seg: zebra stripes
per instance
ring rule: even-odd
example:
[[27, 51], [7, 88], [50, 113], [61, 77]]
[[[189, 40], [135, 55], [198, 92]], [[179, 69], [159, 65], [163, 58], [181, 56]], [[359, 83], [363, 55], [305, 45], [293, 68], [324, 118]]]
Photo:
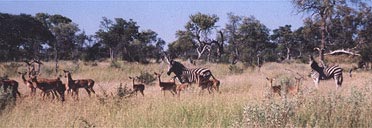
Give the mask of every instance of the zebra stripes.
[[187, 68], [182, 64], [176, 61], [171, 60], [170, 63], [169, 68], [167, 74], [169, 75], [173, 72], [182, 84], [183, 83], [199, 83], [209, 79], [211, 77], [215, 78], [214, 77], [209, 69], [205, 68], [199, 68], [189, 69]]
[[322, 80], [327, 80], [332, 78], [334, 79], [336, 84], [336, 88], [337, 88], [341, 87], [343, 80], [343, 74], [342, 76], [343, 69], [337, 65], [335, 65], [327, 67], [320, 67], [317, 62], [316, 63], [311, 55], [310, 60], [310, 65], [312, 69], [311, 74], [311, 76], [316, 86], [317, 87], [318, 87], [319, 81]]

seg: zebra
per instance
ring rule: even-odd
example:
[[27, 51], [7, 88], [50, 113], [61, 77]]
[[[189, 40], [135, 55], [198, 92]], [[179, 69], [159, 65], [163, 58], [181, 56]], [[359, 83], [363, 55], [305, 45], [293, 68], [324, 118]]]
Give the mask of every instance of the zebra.
[[311, 73], [311, 77], [313, 80], [316, 86], [317, 87], [318, 87], [319, 81], [322, 80], [327, 80], [333, 78], [335, 81], [336, 85], [336, 89], [338, 89], [340, 87], [341, 87], [343, 80], [343, 74], [342, 76], [343, 69], [337, 65], [329, 66], [330, 67], [324, 66], [326, 67], [320, 67], [316, 61], [314, 60], [312, 56], [310, 56], [310, 66], [312, 69]]
[[212, 73], [208, 68], [199, 68], [189, 69], [179, 62], [172, 60], [168, 61], [168, 60], [166, 57], [167, 62], [169, 65], [168, 72], [167, 70], [167, 75], [169, 75], [172, 73], [174, 73], [180, 82], [181, 83], [187, 83], [191, 84], [192, 83], [196, 83], [199, 85], [204, 82], [210, 79], [211, 76], [214, 80], [215, 78]]

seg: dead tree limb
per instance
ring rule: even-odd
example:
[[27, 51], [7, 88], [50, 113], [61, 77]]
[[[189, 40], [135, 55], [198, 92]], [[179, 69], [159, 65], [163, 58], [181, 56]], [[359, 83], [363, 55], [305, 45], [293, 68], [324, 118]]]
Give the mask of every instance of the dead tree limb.
[[361, 55], [355, 52], [350, 51], [342, 49], [337, 49], [339, 50], [330, 51], [330, 52], [325, 54], [325, 55], [329, 55], [344, 54], [356, 56], [361, 56]]

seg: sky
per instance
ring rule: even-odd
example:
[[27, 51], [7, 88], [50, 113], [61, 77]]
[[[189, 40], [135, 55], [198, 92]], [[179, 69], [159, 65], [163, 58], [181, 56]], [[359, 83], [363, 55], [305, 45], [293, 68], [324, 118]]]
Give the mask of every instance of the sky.
[[175, 34], [177, 30], [184, 30], [184, 26], [189, 20], [189, 16], [200, 12], [204, 14], [216, 14], [220, 19], [217, 23], [218, 29], [223, 29], [228, 22], [227, 13], [231, 12], [240, 16], [253, 16], [266, 26], [271, 30], [278, 28], [279, 26], [292, 25], [292, 29], [295, 29], [301, 26], [305, 17], [303, 14], [298, 14], [289, 0], [217, 0], [219, 1], [209, 0], [204, 1], [198, 0], [183, 0], [179, 1], [171, 0], [150, 0], [134, 1], [134, 0], [96, 1], [88, 0], [90, 1], [47, 1], [43, 0], [31, 1], [0, 1], [0, 12], [3, 13], [18, 14], [22, 13], [27, 14], [34, 15], [39, 12], [42, 12], [50, 14], [60, 14], [69, 18], [75, 23], [78, 24], [80, 29], [89, 35], [93, 35], [99, 28], [103, 16], [113, 20], [115, 18], [122, 18], [126, 20], [133, 19], [140, 26], [140, 30], [145, 30], [150, 29], [158, 33], [158, 36], [169, 43], [176, 40]]

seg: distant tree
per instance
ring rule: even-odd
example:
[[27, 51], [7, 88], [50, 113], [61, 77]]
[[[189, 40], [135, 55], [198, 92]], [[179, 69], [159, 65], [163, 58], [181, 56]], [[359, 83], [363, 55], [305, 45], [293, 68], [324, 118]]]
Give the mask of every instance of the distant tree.
[[[277, 29], [275, 29], [273, 30], [273, 34], [270, 36], [272, 41], [275, 43], [279, 44], [279, 48], [284, 48], [286, 52], [285, 51], [286, 56], [286, 60], [290, 60], [291, 58], [291, 50], [295, 45], [296, 42], [294, 40], [294, 34], [291, 29], [291, 25], [284, 25], [286, 26], [281, 26]], [[281, 51], [284, 49], [280, 49]]]
[[0, 13], [0, 60], [4, 61], [17, 59], [28, 58], [37, 58], [41, 55], [38, 53], [42, 50], [42, 45], [49, 41], [53, 41], [54, 38], [50, 31], [45, 27], [40, 22], [30, 15], [23, 14], [19, 15], [15, 15]]
[[211, 54], [212, 46], [213, 45], [217, 45], [218, 47], [218, 53], [221, 54], [223, 53], [223, 41], [221, 42], [216, 41], [218, 40], [213, 40], [209, 37], [211, 34], [213, 29], [217, 27], [215, 25], [217, 21], [218, 23], [219, 17], [216, 16], [218, 15], [211, 15], [203, 14], [199, 12], [199, 13], [190, 16], [190, 21], [188, 21], [185, 27], [186, 31], [191, 32], [191, 37], [194, 41], [191, 42], [195, 48], [198, 54], [198, 58], [199, 60], [206, 51], [208, 53], [207, 58], [208, 62]]
[[72, 54], [74, 50], [76, 47], [76, 33], [81, 30], [79, 30], [78, 25], [72, 22], [72, 20], [67, 17], [58, 14], [52, 15], [50, 15], [46, 13], [37, 13], [34, 17], [38, 20], [46, 27], [51, 31], [55, 38], [55, 41], [48, 42], [49, 48], [50, 50], [47, 51], [54, 51], [55, 71], [56, 72], [58, 72], [58, 60], [61, 59], [72, 59]]
[[236, 63], [238, 58], [240, 55], [240, 53], [238, 49], [238, 44], [237, 40], [238, 28], [241, 24], [242, 17], [240, 16], [235, 15], [231, 12], [227, 14], [228, 16], [229, 21], [225, 26], [224, 32], [226, 36], [225, 35], [228, 45], [228, 51], [230, 56], [229, 56], [231, 63], [235, 64]]
[[104, 17], [102, 22], [101, 20], [101, 28], [96, 32], [96, 36], [98, 40], [98, 43], [100, 43], [109, 50], [110, 57], [112, 61], [116, 59], [118, 55], [124, 60], [131, 61], [135, 61], [144, 63], [148, 63], [147, 62], [149, 58], [153, 58], [160, 59], [160, 54], [163, 49], [162, 47], [166, 43], [162, 39], [157, 37], [158, 35], [157, 33], [151, 30], [146, 30], [139, 32], [139, 27], [136, 22], [131, 19], [128, 21], [121, 18], [116, 18], [114, 22]]
[[353, 9], [347, 6], [347, 2], [356, 3], [360, 2], [360, 0], [321, 0], [323, 1], [315, 0], [291, 0], [294, 6], [298, 12], [307, 12], [311, 13], [312, 18], [317, 22], [319, 22], [319, 26], [321, 38], [319, 47], [318, 52], [319, 50], [319, 57], [322, 64], [324, 65], [324, 52], [326, 48], [327, 44], [332, 45], [337, 43], [339, 45], [347, 46], [347, 44], [353, 42], [352, 40], [353, 34], [355, 30], [354, 28], [355, 24], [352, 23], [353, 15], [352, 17]]
[[168, 50], [170, 54], [170, 56], [175, 57], [182, 57], [186, 59], [195, 54], [196, 54], [194, 48], [197, 48], [192, 44], [196, 44], [195, 43], [192, 37], [192, 33], [189, 31], [182, 31], [180, 30], [176, 32], [176, 36], [177, 40], [173, 42], [168, 45]]
[[267, 56], [265, 55], [269, 55], [270, 51], [273, 51], [268, 49], [273, 49], [274, 45], [270, 43], [269, 38], [269, 29], [258, 20], [254, 17], [252, 16], [250, 17], [243, 17], [241, 24], [238, 28], [235, 41], [238, 48], [237, 48], [240, 54], [241, 53], [238, 57], [238, 59], [249, 65], [251, 65], [260, 64], [256, 61], [259, 59], [268, 59], [272, 57]]
[[372, 7], [367, 5], [368, 4], [361, 4], [357, 15], [358, 17], [357, 18], [360, 22], [359, 26], [358, 26], [356, 42], [357, 45], [355, 47], [356, 50], [360, 51], [361, 56], [362, 60], [363, 61], [367, 63], [367, 69], [370, 62], [372, 62], [372, 35], [372, 11]]
[[109, 51], [111, 60], [113, 60], [117, 57], [114, 56], [120, 55], [120, 54], [125, 56], [129, 54], [130, 54], [128, 47], [130, 43], [131, 42], [136, 38], [138, 37], [138, 30], [139, 26], [137, 26], [137, 23], [131, 19], [127, 21], [121, 18], [115, 18], [115, 22], [105, 17], [103, 17], [103, 21], [101, 21], [101, 27], [96, 34], [98, 38], [100, 43], [104, 44], [105, 47], [109, 48]]

